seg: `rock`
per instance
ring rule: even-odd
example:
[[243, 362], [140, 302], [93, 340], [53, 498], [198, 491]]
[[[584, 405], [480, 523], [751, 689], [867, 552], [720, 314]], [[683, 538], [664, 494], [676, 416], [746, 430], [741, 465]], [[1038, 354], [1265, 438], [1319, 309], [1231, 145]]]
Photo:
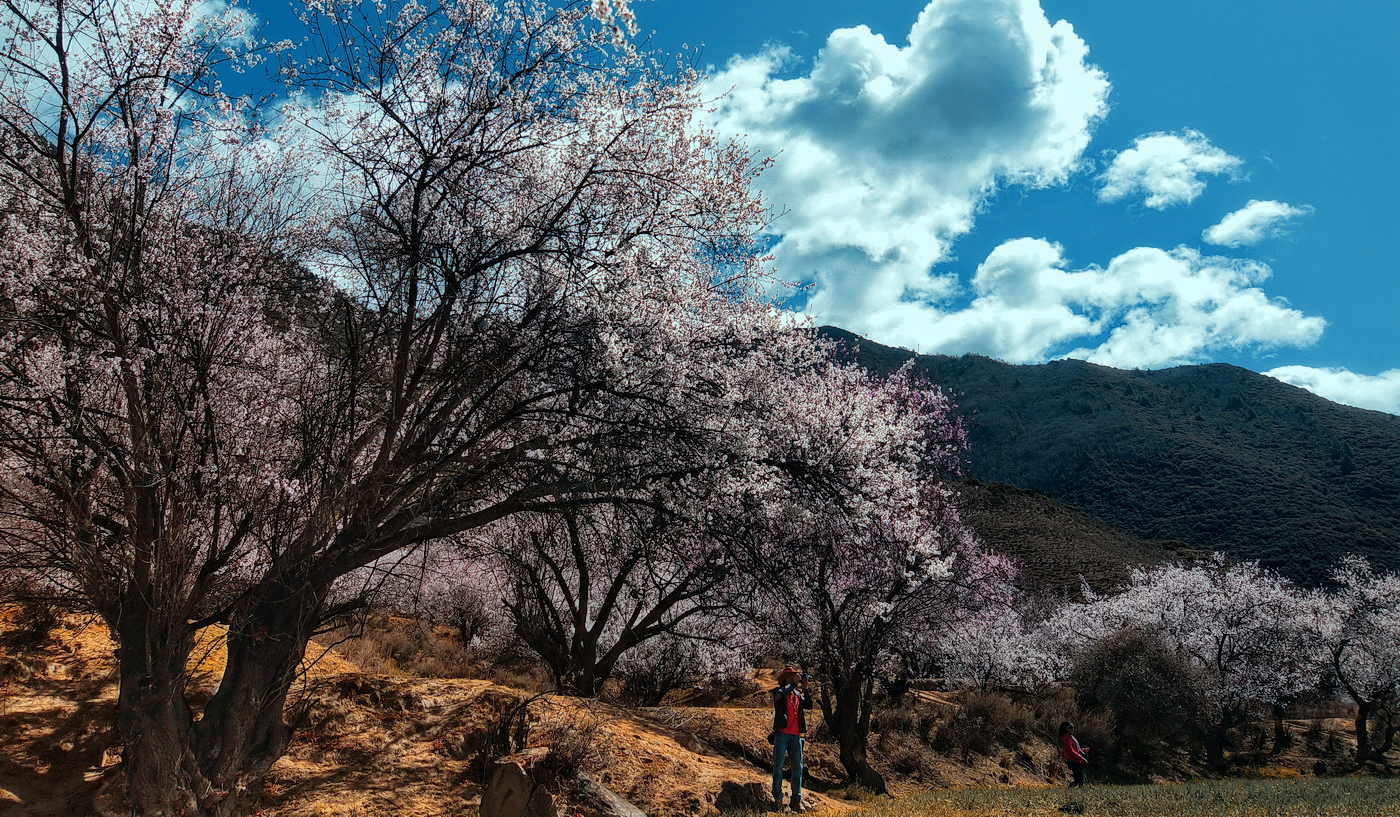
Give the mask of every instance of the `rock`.
[[725, 781], [714, 801], [715, 809], [722, 812], [737, 811], [765, 811], [773, 802], [767, 786], [760, 782], [741, 783], [734, 781]]
[[578, 777], [579, 781], [578, 794], [597, 817], [646, 817], [646, 813], [587, 774], [580, 773]]
[[696, 754], [708, 754], [708, 749], [700, 739], [692, 733], [682, 730], [677, 730], [673, 736], [678, 745], [687, 751]]
[[25, 662], [6, 656], [0, 656], [0, 685], [11, 681], [22, 682], [29, 681], [33, 676], [33, 671]]
[[479, 811], [481, 817], [558, 817], [558, 811], [553, 797], [541, 786], [535, 783], [518, 763], [507, 761], [498, 761], [483, 793]]

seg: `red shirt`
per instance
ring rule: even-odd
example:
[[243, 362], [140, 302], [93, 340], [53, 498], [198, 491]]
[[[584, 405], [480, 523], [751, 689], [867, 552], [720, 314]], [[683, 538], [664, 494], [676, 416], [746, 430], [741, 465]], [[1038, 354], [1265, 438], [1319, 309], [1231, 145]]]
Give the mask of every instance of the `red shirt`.
[[799, 711], [801, 700], [800, 695], [795, 689], [786, 695], [786, 709], [787, 715], [786, 726], [779, 731], [787, 734], [800, 735], [800, 719]]

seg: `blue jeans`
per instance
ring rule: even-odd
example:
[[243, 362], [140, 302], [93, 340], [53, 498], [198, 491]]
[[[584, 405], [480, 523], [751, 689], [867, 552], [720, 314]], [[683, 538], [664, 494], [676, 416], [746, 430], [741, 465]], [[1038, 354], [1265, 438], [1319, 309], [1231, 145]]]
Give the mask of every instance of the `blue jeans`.
[[802, 788], [803, 752], [803, 740], [801, 736], [778, 732], [774, 736], [773, 779], [773, 798], [775, 802], [782, 802], [782, 780], [785, 757], [790, 757], [792, 766], [791, 783], [792, 797], [800, 797]]

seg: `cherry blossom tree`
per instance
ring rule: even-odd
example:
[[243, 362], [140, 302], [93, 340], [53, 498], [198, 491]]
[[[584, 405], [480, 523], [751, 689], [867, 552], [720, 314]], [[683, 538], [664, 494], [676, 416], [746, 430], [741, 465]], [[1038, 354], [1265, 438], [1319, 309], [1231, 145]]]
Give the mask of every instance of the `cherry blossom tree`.
[[[613, 42], [627, 5], [614, 3], [604, 24], [585, 6], [450, 0], [432, 5], [316, 2], [305, 13], [315, 50], [283, 66], [293, 92], [273, 134], [220, 92], [215, 72], [246, 49], [245, 17], [192, 4], [6, 3], [4, 73], [0, 78], [5, 176], [3, 431], [7, 555], [78, 594], [108, 619], [120, 649], [124, 801], [134, 814], [239, 814], [292, 737], [283, 713], [309, 638], [327, 617], [359, 601], [360, 571], [399, 552], [522, 514], [655, 497], [701, 473], [761, 485], [800, 468], [756, 464], [759, 417], [777, 401], [767, 369], [812, 365], [812, 340], [754, 294], [763, 285], [754, 237], [767, 215], [749, 185], [761, 162], [694, 126], [697, 77], [668, 70]], [[186, 696], [184, 667], [196, 630], [227, 623], [227, 671], [197, 720]], [[317, 156], [289, 166], [292, 141]], [[294, 183], [319, 187], [313, 208]], [[317, 274], [294, 286], [298, 261]]]
[[531, 4], [503, 6], [465, 1], [381, 11], [373, 5], [329, 4], [308, 22], [328, 53], [287, 68], [315, 104], [288, 114], [318, 140], [335, 185], [323, 201], [339, 217], [319, 264], [350, 296], [343, 323], [345, 354], [336, 357], [307, 468], [301, 529], [276, 546], [266, 578], [230, 615], [229, 652], [241, 672], [227, 674], [198, 725], [197, 743], [218, 753], [211, 774], [225, 792], [265, 773], [288, 740], [280, 699], [339, 578], [404, 548], [475, 530], [519, 513], [543, 514], [630, 497], [699, 469], [732, 466], [747, 412], [745, 383], [731, 378], [734, 360], [782, 354], [792, 322], [749, 300], [757, 270], [751, 237], [765, 217], [748, 184], [759, 167], [744, 150], [694, 130], [695, 77], [665, 74], [638, 57], [615, 51], [582, 9]]
[[1014, 603], [988, 603], [960, 611], [923, 643], [930, 660], [952, 682], [983, 690], [1022, 691], [1037, 692], [1064, 678], [1064, 670], [1061, 659], [1039, 623], [1027, 615]]
[[408, 609], [435, 624], [445, 624], [455, 631], [463, 648], [478, 645], [500, 646], [501, 633], [508, 627], [504, 607], [504, 579], [490, 562], [473, 556], [464, 556], [451, 544], [432, 546], [424, 561], [422, 572], [416, 577], [414, 602]]
[[1348, 556], [1333, 574], [1337, 589], [1319, 596], [1319, 608], [1313, 631], [1323, 647], [1330, 670], [1338, 685], [1356, 705], [1355, 731], [1357, 743], [1356, 762], [1381, 761], [1393, 747], [1400, 722], [1397, 712], [1400, 708], [1400, 576], [1394, 573], [1376, 574], [1366, 559]]
[[738, 616], [729, 592], [733, 561], [721, 541], [649, 509], [620, 506], [602, 506], [540, 518], [518, 518], [509, 530], [497, 533], [489, 547], [505, 563], [510, 588], [505, 603], [517, 635], [546, 662], [560, 690], [586, 696], [595, 696], [629, 652], [663, 635], [671, 645], [684, 640], [709, 643], [717, 651], [730, 650]]
[[766, 617], [787, 654], [809, 666], [821, 683], [818, 699], [848, 775], [874, 792], [885, 790], [883, 778], [869, 765], [867, 749], [876, 680], [899, 670], [899, 648], [947, 622], [957, 609], [971, 605], [1009, 571], [1009, 563], [981, 552], [959, 517], [948, 485], [936, 479], [958, 467], [966, 443], [945, 396], [904, 370], [885, 381], [855, 369], [832, 365], [807, 374], [804, 383], [772, 428], [782, 429], [793, 458], [821, 464], [827, 476], [784, 496], [749, 497], [756, 534], [750, 570], [759, 582], [755, 597], [769, 604]]
[[1321, 655], [1306, 631], [1310, 603], [1307, 596], [1284, 579], [1252, 563], [1232, 564], [1217, 555], [1211, 562], [1197, 565], [1172, 564], [1133, 572], [1129, 586], [1119, 594], [1068, 606], [1057, 618], [1054, 626], [1064, 635], [1067, 648], [1095, 642], [1129, 629], [1150, 633], [1190, 660], [1203, 679], [1205, 697], [1214, 714], [1203, 738], [1211, 766], [1224, 767], [1224, 748], [1228, 730], [1247, 722], [1253, 705], [1278, 703], [1316, 686], [1321, 674]]
[[119, 724], [129, 802], [138, 814], [185, 813], [193, 809], [190, 781], [200, 775], [191, 745], [192, 713], [185, 697], [185, 669], [195, 631], [217, 619], [241, 590], [255, 583], [261, 545], [288, 499], [287, 463], [299, 456], [292, 441], [300, 408], [288, 397], [320, 376], [306, 328], [284, 319], [300, 300], [320, 298], [319, 285], [297, 277], [287, 260], [305, 233], [290, 227], [297, 183], [291, 152], [265, 137], [239, 101], [220, 94], [215, 68], [255, 64], [243, 16], [193, 3], [147, 4], [95, 1], [6, 3], [0, 14], [0, 195], [6, 206], [0, 230], [0, 453], [6, 465], [0, 487], [0, 557], [5, 568], [37, 578], [103, 616], [118, 644]]

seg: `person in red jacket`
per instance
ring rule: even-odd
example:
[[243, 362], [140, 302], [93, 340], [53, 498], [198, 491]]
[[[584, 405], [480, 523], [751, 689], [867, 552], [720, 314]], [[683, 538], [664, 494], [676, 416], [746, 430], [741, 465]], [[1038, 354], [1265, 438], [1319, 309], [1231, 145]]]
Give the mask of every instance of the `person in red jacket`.
[[813, 706], [806, 689], [807, 684], [806, 675], [793, 666], [788, 666], [777, 676], [778, 687], [771, 692], [774, 710], [772, 741], [774, 747], [772, 789], [775, 810], [780, 810], [783, 802], [782, 779], [785, 758], [790, 758], [792, 767], [790, 808], [795, 814], [805, 811], [802, 800], [803, 736], [806, 730], [805, 712]]
[[1074, 726], [1071, 722], [1065, 721], [1060, 724], [1059, 735], [1063, 757], [1072, 773], [1072, 778], [1069, 788], [1082, 787], [1085, 783], [1083, 767], [1087, 764], [1086, 749], [1080, 745], [1072, 733]]

